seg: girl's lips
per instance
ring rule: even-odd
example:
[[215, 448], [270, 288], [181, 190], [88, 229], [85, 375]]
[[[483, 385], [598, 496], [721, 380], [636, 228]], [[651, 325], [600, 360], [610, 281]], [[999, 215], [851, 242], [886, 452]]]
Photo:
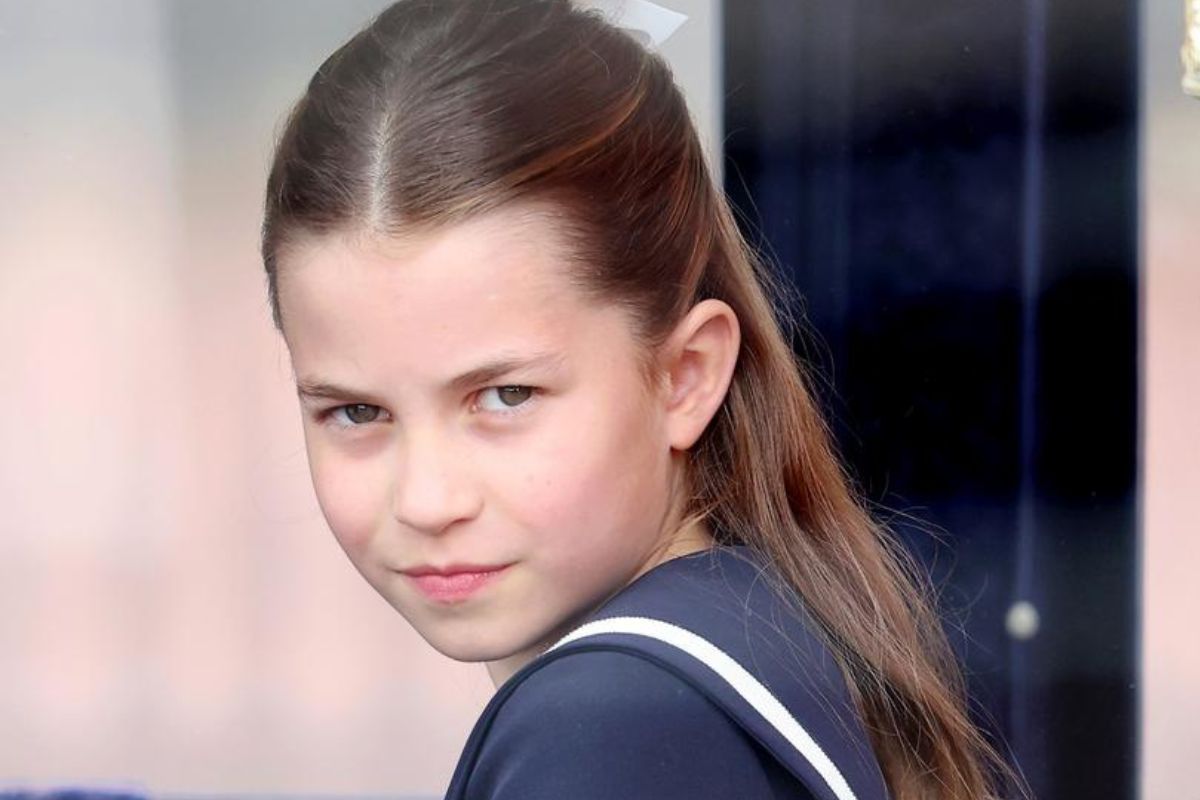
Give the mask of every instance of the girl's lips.
[[406, 573], [407, 576], [421, 592], [434, 601], [445, 603], [462, 601], [492, 582], [502, 574], [508, 565], [486, 569], [482, 571], [459, 571], [447, 574], [428, 572], [421, 574]]

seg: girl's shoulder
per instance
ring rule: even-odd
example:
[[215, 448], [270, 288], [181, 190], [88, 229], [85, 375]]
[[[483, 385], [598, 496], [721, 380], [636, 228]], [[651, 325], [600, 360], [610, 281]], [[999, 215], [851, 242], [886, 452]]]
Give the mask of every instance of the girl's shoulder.
[[761, 558], [747, 548], [724, 546], [667, 561], [638, 578], [589, 616], [574, 632], [509, 679], [488, 705], [472, 733], [455, 774], [448, 800], [512, 797], [808, 797], [869, 800], [887, 797], [879, 769], [838, 667], [798, 603], [787, 596]]
[[685, 680], [649, 660], [629, 652], [590, 649], [565, 652], [538, 664], [509, 689], [505, 700], [471, 754], [468, 781], [447, 797], [474, 800], [604, 800], [647, 797], [675, 800], [734, 797], [757, 800], [812, 797], [785, 768], [730, 717]]

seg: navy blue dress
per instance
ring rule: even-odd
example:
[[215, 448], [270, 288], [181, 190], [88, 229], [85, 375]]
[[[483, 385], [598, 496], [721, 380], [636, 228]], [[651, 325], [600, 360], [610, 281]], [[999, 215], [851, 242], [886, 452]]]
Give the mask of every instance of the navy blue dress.
[[487, 705], [470, 736], [453, 775], [445, 800], [668, 800], [816, 798], [820, 800], [885, 800], [888, 796], [875, 756], [836, 663], [806, 620], [779, 596], [766, 578], [762, 560], [747, 546], [723, 546], [660, 563], [616, 594], [569, 634], [506, 681]]

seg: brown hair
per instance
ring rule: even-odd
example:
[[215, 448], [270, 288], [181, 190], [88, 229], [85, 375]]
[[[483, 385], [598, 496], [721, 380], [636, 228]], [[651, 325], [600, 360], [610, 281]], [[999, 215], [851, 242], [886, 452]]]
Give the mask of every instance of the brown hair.
[[579, 282], [596, 297], [631, 308], [647, 345], [659, 344], [689, 307], [705, 297], [728, 302], [740, 320], [742, 344], [731, 385], [721, 410], [693, 449], [689, 461], [690, 519], [707, 519], [722, 541], [749, 545], [766, 556], [818, 625], [842, 667], [893, 796], [899, 799], [994, 797], [994, 783], [1012, 773], [968, 717], [963, 682], [939, 622], [926, 580], [854, 491], [777, 316], [770, 273], [743, 240], [724, 197], [711, 178], [685, 103], [664, 60], [600, 17], [562, 0], [401, 0], [325, 60], [291, 113], [277, 148], [267, 187], [262, 249], [275, 325], [285, 328], [277, 291], [279, 255], [297, 235], [360, 231], [392, 235], [451, 224], [519, 200], [549, 201], [562, 212], [571, 237]]

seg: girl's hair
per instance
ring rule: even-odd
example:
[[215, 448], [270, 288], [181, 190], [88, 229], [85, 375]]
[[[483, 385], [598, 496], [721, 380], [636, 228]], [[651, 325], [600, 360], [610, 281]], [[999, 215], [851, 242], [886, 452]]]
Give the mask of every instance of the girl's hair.
[[768, 293], [779, 289], [740, 233], [726, 200], [711, 178], [686, 105], [666, 62], [593, 11], [579, 9], [566, 0], [403, 0], [388, 8], [325, 61], [292, 111], [277, 147], [266, 193], [262, 249], [275, 325], [285, 329], [277, 292], [279, 256], [297, 237], [330, 233], [402, 235], [452, 224], [520, 200], [555, 208], [571, 245], [573, 276], [595, 298], [631, 309], [638, 334], [651, 353], [689, 308], [706, 297], [726, 301], [740, 320], [742, 344], [728, 396], [688, 459], [689, 520], [707, 519], [720, 542], [747, 544], [767, 557], [831, 646], [862, 716], [893, 797], [983, 799], [1010, 770], [967, 716], [964, 683], [939, 622], [926, 580], [852, 488]]

